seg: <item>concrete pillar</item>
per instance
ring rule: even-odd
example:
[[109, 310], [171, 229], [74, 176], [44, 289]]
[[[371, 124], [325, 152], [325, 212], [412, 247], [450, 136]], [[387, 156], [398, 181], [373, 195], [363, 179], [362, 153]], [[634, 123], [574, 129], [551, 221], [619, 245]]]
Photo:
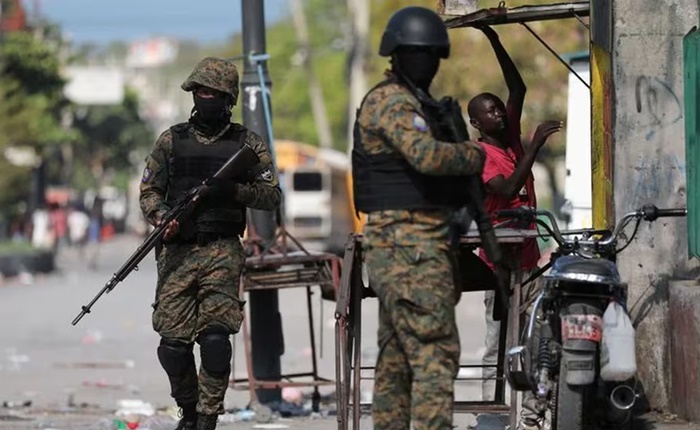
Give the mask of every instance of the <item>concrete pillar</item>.
[[671, 387], [672, 411], [685, 419], [700, 423], [700, 345], [698, 341], [700, 337], [700, 284], [696, 281], [671, 281], [670, 286], [669, 297], [671, 340]]
[[[612, 124], [613, 132], [612, 164], [614, 213], [617, 220], [625, 213], [650, 202], [664, 208], [686, 207], [683, 105], [683, 55], [682, 38], [698, 21], [698, 5], [696, 1], [676, 0], [613, 0], [612, 5], [612, 20], [613, 24], [611, 54], [613, 98]], [[671, 374], [671, 333], [669, 313], [669, 278], [684, 278], [691, 269], [687, 256], [686, 219], [662, 219], [651, 225], [642, 223], [636, 241], [619, 256], [619, 267], [630, 288], [629, 306], [637, 329], [637, 349], [639, 376], [652, 407], [669, 410], [674, 399], [670, 396]]]

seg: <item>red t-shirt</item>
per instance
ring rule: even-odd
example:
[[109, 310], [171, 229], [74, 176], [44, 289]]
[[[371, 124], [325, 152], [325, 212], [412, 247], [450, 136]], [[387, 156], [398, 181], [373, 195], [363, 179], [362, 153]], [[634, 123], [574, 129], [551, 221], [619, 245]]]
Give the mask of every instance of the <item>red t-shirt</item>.
[[[509, 127], [507, 137], [512, 146], [504, 150], [498, 147], [479, 141], [486, 153], [486, 157], [482, 175], [482, 179], [485, 184], [494, 178], [500, 175], [506, 179], [514, 173], [517, 163], [521, 158], [524, 152], [520, 136], [519, 116], [508, 106], [507, 111]], [[531, 172], [523, 188], [517, 196], [512, 201], [487, 192], [484, 203], [486, 210], [493, 219], [494, 224], [501, 221], [495, 217], [496, 211], [524, 206], [537, 207], [534, 183], [534, 177]], [[525, 241], [520, 256], [522, 269], [527, 270], [537, 267], [540, 256], [539, 248], [536, 239], [532, 238]], [[493, 265], [486, 256], [484, 250], [480, 248], [479, 257], [493, 270]], [[531, 224], [531, 228], [535, 229], [535, 224]]]

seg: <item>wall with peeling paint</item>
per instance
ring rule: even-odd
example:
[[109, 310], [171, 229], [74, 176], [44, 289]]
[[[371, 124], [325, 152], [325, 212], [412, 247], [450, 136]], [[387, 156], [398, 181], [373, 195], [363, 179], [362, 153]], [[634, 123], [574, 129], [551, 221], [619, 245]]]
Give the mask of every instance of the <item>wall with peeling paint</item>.
[[[671, 0], [614, 0], [613, 6], [612, 77], [614, 90], [613, 131], [613, 200], [615, 216], [618, 221], [623, 214], [646, 203], [653, 203], [660, 207], [685, 207], [685, 150], [683, 112], [683, 37], [698, 21], [698, 5], [695, 1]], [[652, 224], [642, 223], [636, 241], [619, 256], [620, 269], [630, 286], [630, 305], [634, 323], [637, 327], [637, 350], [640, 378], [652, 406], [670, 410], [673, 402], [670, 395], [671, 373], [671, 338], [669, 308], [669, 279], [687, 277], [694, 268], [687, 258], [686, 223], [684, 219], [664, 219]]]

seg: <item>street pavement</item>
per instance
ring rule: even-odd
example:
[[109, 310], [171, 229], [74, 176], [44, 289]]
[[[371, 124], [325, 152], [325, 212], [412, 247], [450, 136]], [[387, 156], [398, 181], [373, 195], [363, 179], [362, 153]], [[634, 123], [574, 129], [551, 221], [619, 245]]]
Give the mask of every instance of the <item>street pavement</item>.
[[[15, 278], [0, 283], [0, 429], [33, 429], [58, 430], [87, 429], [105, 430], [114, 428], [115, 414], [128, 405], [155, 410], [155, 414], [141, 419], [138, 429], [162, 430], [174, 428], [173, 405], [166, 376], [158, 363], [155, 349], [160, 338], [152, 331], [150, 318], [156, 275], [153, 255], [148, 255], [139, 267], [111, 293], [103, 296], [76, 327], [70, 322], [140, 244], [140, 238], [124, 235], [100, 245], [96, 269], [87, 268], [87, 257], [71, 249], [63, 250], [58, 259], [59, 270], [53, 275]], [[286, 373], [310, 372], [310, 350], [304, 289], [280, 290], [280, 299], [285, 335], [285, 353], [282, 359], [282, 372]], [[281, 428], [314, 430], [337, 428], [334, 399], [323, 402], [320, 413], [305, 417], [273, 419], [271, 423], [259, 424], [254, 420], [244, 421], [241, 413], [233, 413], [248, 406], [249, 396], [245, 389], [229, 389], [224, 407], [232, 412], [222, 417], [219, 428]], [[463, 295], [458, 310], [464, 364], [478, 364], [483, 350], [484, 321], [483, 292]], [[320, 376], [335, 379], [334, 337], [334, 302], [321, 302], [320, 294], [316, 294], [312, 303], [318, 347]], [[373, 365], [376, 355], [377, 304], [375, 299], [364, 300], [362, 356], [364, 365]], [[457, 381], [456, 390], [458, 400], [480, 400], [480, 381]], [[236, 335], [234, 373], [237, 378], [247, 377], [241, 339]], [[362, 396], [364, 402], [371, 402], [371, 382], [363, 381]], [[472, 417], [458, 414], [455, 425], [465, 430]], [[334, 393], [334, 386], [321, 388], [321, 394], [330, 399]], [[461, 371], [461, 377], [479, 377], [480, 370]], [[370, 417], [363, 417], [361, 429], [371, 429]], [[657, 425], [655, 429], [694, 428]], [[309, 395], [312, 389], [302, 388], [303, 395]], [[494, 430], [503, 426], [487, 427]]]

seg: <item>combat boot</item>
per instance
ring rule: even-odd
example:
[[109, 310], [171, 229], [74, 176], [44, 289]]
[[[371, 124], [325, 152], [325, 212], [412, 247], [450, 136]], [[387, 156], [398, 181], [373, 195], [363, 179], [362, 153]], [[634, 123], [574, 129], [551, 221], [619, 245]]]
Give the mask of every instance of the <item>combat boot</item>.
[[191, 405], [182, 405], [179, 414], [181, 418], [175, 430], [197, 430], [197, 420], [198, 416], [196, 410], [196, 403]]
[[199, 414], [197, 421], [197, 425], [196, 430], [215, 430], [217, 425], [218, 415], [209, 415]]

